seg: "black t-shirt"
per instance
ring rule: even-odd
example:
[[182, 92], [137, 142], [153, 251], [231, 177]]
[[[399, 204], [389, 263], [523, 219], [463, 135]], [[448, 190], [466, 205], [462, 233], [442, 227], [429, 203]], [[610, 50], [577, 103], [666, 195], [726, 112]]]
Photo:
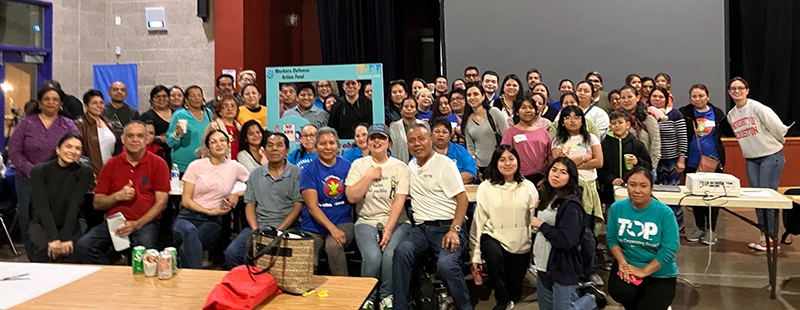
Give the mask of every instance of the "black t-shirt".
[[118, 135], [122, 135], [125, 126], [133, 120], [139, 120], [140, 116], [139, 112], [126, 104], [118, 109], [115, 109], [111, 104], [107, 104], [104, 109], [102, 115], [106, 117], [110, 120], [110, 126]]
[[373, 124], [372, 109], [372, 101], [363, 96], [359, 96], [355, 103], [352, 104], [347, 101], [345, 95], [337, 100], [337, 102], [331, 109], [329, 121], [329, 126], [337, 130], [338, 135], [342, 139], [354, 139], [354, 131], [358, 124], [362, 123]]

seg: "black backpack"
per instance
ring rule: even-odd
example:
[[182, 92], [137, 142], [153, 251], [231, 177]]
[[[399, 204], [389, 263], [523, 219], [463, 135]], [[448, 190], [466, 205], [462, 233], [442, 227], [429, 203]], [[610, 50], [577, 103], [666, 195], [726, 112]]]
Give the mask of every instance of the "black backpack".
[[[800, 235], [800, 203], [794, 202], [792, 209], [783, 210], [783, 222], [785, 231], [781, 237], [781, 243], [786, 244], [792, 244], [793, 241], [787, 242], [787, 238], [790, 234], [793, 235]], [[794, 188], [788, 190], [783, 194], [787, 195], [800, 195], [800, 188]]]

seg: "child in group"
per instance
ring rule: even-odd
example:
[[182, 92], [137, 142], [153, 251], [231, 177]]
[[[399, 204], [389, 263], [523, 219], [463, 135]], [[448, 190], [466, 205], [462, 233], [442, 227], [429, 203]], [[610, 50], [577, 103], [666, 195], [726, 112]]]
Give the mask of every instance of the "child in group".
[[146, 150], [156, 155], [165, 160], [168, 164], [170, 163], [166, 157], [166, 153], [163, 147], [155, 143], [155, 129], [154, 124], [150, 121], [145, 122], [147, 133], [148, 133], [146, 143]]
[[610, 122], [610, 130], [607, 137], [601, 143], [604, 159], [603, 166], [598, 169], [598, 182], [600, 185], [600, 197], [602, 203], [609, 205], [615, 201], [613, 190], [614, 186], [618, 186], [622, 185], [625, 174], [636, 166], [640, 166], [648, 170], [652, 169], [652, 165], [650, 157], [644, 144], [633, 135], [629, 133], [630, 123], [627, 118], [627, 114], [621, 111], [613, 111], [609, 114]]

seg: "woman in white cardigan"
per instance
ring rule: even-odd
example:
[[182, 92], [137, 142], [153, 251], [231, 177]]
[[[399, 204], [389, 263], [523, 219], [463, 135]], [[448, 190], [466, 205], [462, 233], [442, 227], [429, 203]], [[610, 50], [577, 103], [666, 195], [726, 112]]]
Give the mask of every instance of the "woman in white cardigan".
[[474, 273], [485, 259], [490, 280], [495, 290], [496, 308], [507, 309], [520, 300], [523, 280], [531, 258], [531, 219], [539, 198], [535, 185], [523, 177], [520, 172], [519, 156], [516, 150], [508, 145], [500, 145], [495, 150], [484, 176], [484, 181], [478, 186], [476, 200], [477, 204], [470, 233], [470, 244], [472, 251], [472, 269]]
[[408, 150], [406, 134], [410, 127], [411, 126], [417, 123], [424, 123], [424, 121], [419, 120], [416, 118], [417, 112], [417, 102], [412, 96], [407, 98], [403, 99], [401, 107], [401, 119], [390, 124], [390, 131], [392, 142], [391, 151], [394, 157], [402, 161], [407, 164], [410, 160], [411, 157]]

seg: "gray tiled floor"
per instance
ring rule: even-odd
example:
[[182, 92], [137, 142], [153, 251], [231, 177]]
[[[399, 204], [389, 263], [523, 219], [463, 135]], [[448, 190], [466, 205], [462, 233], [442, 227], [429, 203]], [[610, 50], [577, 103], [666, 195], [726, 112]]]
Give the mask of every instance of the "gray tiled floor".
[[[751, 309], [755, 310], [770, 309], [800, 309], [800, 254], [796, 250], [796, 245], [782, 245], [779, 255], [778, 277], [779, 291], [777, 300], [770, 300], [769, 296], [766, 260], [764, 253], [756, 253], [747, 248], [747, 243], [752, 242], [758, 237], [758, 231], [725, 212], [721, 212], [718, 227], [720, 242], [709, 250], [708, 246], [689, 243], [683, 240], [677, 257], [682, 279], [678, 283], [677, 295], [671, 307], [676, 310], [685, 309]], [[524, 300], [517, 305], [516, 309], [537, 309], [535, 290], [527, 288]], [[23, 254], [14, 258], [8, 245], [1, 245], [0, 250], [0, 261], [26, 261]], [[477, 309], [483, 310], [492, 308], [495, 302], [491, 299], [479, 303]], [[686, 215], [687, 230], [693, 226], [693, 216], [691, 210], [687, 210]], [[751, 219], [755, 219], [755, 214], [751, 209], [742, 213]], [[710, 252], [711, 261], [707, 274], [705, 270]], [[605, 309], [623, 309], [618, 306], [612, 305]]]

